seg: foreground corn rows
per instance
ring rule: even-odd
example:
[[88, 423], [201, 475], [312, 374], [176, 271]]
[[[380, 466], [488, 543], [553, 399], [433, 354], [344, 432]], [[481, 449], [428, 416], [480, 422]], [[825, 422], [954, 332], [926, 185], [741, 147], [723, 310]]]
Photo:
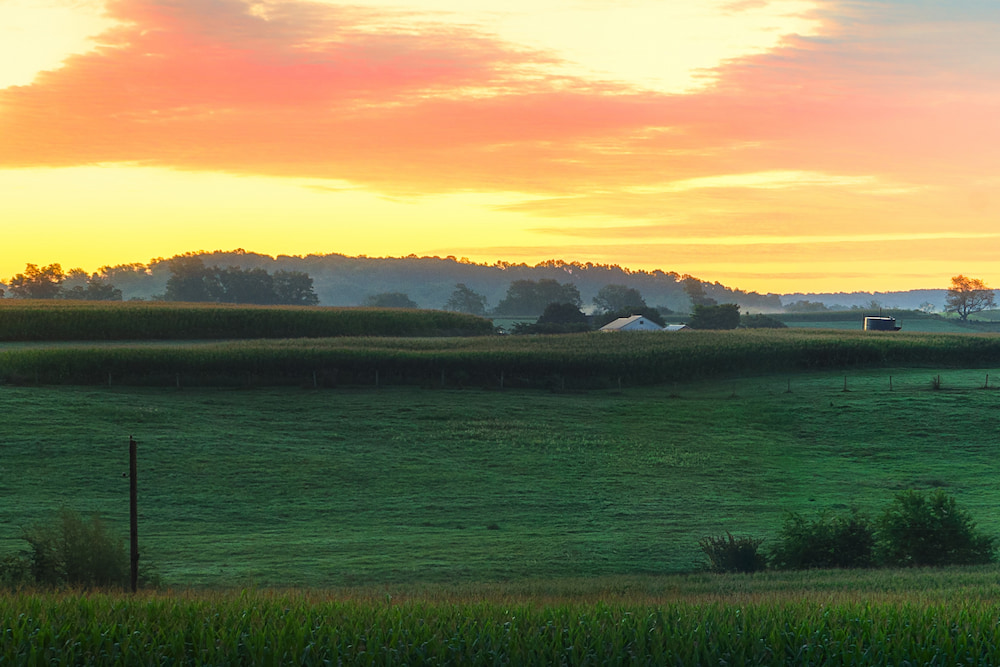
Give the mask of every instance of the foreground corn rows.
[[0, 663], [25, 665], [268, 664], [517, 664], [790, 665], [823, 664], [874, 665], [997, 664], [1000, 660], [999, 608], [993, 603], [821, 602], [814, 601], [674, 602], [653, 605], [607, 604], [534, 605], [522, 603], [464, 603], [321, 600], [303, 595], [238, 594], [129, 597], [122, 595], [13, 595], [0, 599]]

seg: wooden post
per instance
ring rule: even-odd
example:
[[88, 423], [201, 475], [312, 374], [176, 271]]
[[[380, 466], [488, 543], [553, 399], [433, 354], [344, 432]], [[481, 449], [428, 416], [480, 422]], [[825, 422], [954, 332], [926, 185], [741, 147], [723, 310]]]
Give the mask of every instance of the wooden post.
[[847, 382], [847, 378], [845, 375], [844, 378], [843, 392], [847, 392], [848, 391]]
[[317, 373], [315, 370], [312, 373], [313, 387], [314, 389], [318, 388]]
[[137, 501], [137, 443], [131, 435], [129, 441], [129, 488], [130, 514], [130, 586], [133, 593], [137, 592], [139, 555], [138, 548], [138, 524]]
[[893, 386], [892, 377], [890, 374], [889, 379], [889, 390], [890, 392], [893, 391]]

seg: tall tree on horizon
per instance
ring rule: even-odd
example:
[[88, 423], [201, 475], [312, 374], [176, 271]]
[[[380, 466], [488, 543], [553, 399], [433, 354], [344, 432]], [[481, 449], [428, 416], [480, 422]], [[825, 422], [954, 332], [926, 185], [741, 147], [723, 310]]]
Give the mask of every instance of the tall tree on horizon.
[[947, 290], [945, 312], [957, 313], [962, 321], [966, 321], [969, 315], [977, 312], [996, 307], [994, 291], [988, 288], [983, 280], [965, 277], [963, 274], [951, 278], [951, 287]]

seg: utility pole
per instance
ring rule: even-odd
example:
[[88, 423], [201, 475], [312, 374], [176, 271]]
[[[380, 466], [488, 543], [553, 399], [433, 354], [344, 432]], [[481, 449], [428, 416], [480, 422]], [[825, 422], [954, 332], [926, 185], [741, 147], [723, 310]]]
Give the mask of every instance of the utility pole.
[[137, 443], [131, 435], [129, 441], [129, 453], [130, 513], [130, 582], [132, 594], [137, 591], [138, 577], [138, 563], [139, 559], [138, 546], [138, 524], [137, 501]]

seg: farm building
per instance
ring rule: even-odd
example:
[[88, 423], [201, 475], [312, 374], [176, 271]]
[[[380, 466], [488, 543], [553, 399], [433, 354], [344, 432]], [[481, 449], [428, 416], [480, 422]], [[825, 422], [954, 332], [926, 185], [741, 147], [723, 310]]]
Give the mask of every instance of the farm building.
[[896, 319], [892, 317], [883, 317], [885, 316], [873, 317], [869, 316], [864, 318], [864, 324], [863, 329], [866, 331], [898, 331], [902, 328], [896, 325]]
[[631, 315], [633, 316], [619, 318], [602, 327], [600, 331], [610, 332], [623, 331], [662, 331], [663, 327], [641, 315]]
[[668, 332], [672, 332], [676, 331], [687, 330], [688, 328], [686, 324], [672, 324], [664, 326], [662, 330]]

